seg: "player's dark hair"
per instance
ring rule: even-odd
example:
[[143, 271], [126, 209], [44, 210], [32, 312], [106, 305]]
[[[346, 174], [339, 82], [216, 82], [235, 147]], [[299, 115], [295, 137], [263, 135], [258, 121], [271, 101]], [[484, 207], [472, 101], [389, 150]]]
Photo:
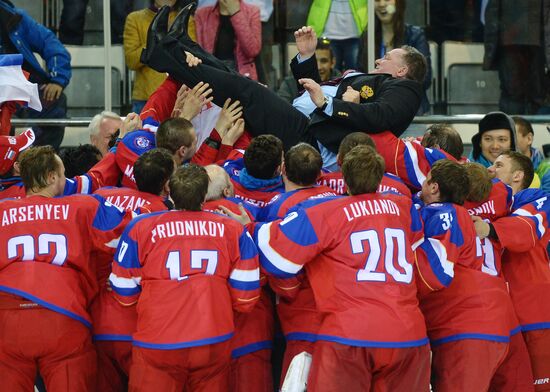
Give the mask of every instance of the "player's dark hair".
[[295, 184], [302, 186], [309, 186], [314, 185], [321, 172], [322, 164], [322, 158], [319, 152], [312, 146], [306, 143], [299, 143], [288, 150], [284, 156], [285, 174], [288, 179]]
[[463, 205], [470, 188], [469, 176], [465, 168], [460, 164], [447, 159], [443, 159], [436, 162], [432, 167], [430, 172], [432, 176], [428, 183], [437, 183], [439, 188], [440, 195], [439, 202], [448, 202]]
[[378, 154], [374, 148], [366, 145], [358, 145], [346, 154], [342, 167], [342, 174], [350, 195], [356, 195], [376, 192], [384, 175], [385, 167], [385, 163], [382, 157]]
[[85, 174], [87, 172], [101, 159], [101, 153], [98, 148], [90, 144], [85, 144], [75, 147], [64, 147], [60, 149], [59, 156], [63, 161], [65, 169], [65, 176], [69, 178]]
[[245, 151], [244, 156], [244, 165], [248, 173], [253, 177], [260, 179], [269, 179], [273, 178], [277, 175], [276, 171], [277, 167], [281, 165], [283, 149], [283, 144], [281, 140], [275, 136], [271, 135], [260, 135], [253, 139]]
[[194, 139], [193, 126], [191, 122], [183, 118], [168, 118], [160, 124], [157, 130], [155, 138], [156, 138], [156, 148], [163, 148], [169, 151], [173, 154], [183, 146], [186, 147], [190, 147], [193, 143]]
[[449, 124], [433, 124], [426, 131], [422, 139], [422, 146], [430, 148], [439, 148], [454, 157], [455, 159], [460, 160], [464, 151], [464, 148], [462, 140], [456, 129]]
[[160, 195], [166, 183], [174, 172], [175, 164], [173, 156], [168, 150], [156, 148], [148, 151], [139, 157], [134, 164], [134, 175], [137, 187], [139, 191]]
[[354, 132], [346, 135], [342, 140], [338, 150], [338, 158], [342, 163], [347, 153], [357, 145], [366, 145], [370, 146], [376, 150], [376, 145], [372, 139], [369, 135], [363, 132]]
[[466, 197], [466, 201], [477, 202], [482, 202], [487, 200], [492, 189], [493, 184], [488, 171], [483, 165], [473, 162], [463, 164], [463, 166], [466, 170], [469, 180], [470, 186], [469, 191]]
[[528, 188], [532, 182], [534, 177], [534, 169], [533, 164], [530, 158], [525, 155], [515, 151], [507, 151], [500, 154], [507, 156], [511, 159], [512, 167], [512, 172], [518, 171], [522, 171], [524, 174], [523, 180], [521, 184], [521, 190]]
[[427, 63], [426, 59], [423, 54], [413, 47], [408, 45], [400, 46], [406, 52], [403, 56], [403, 60], [408, 67], [408, 71], [405, 77], [408, 79], [423, 83], [425, 79], [427, 70]]
[[57, 156], [54, 148], [50, 145], [46, 146], [33, 147], [26, 150], [20, 155], [20, 175], [27, 191], [31, 191], [36, 192], [49, 186], [48, 179], [48, 175], [53, 172], [57, 172], [60, 168], [60, 163], [56, 158]]
[[206, 171], [203, 167], [192, 164], [178, 168], [171, 178], [169, 184], [171, 197], [174, 202], [175, 208], [179, 210], [200, 211], [207, 192], [209, 179]]
[[515, 124], [516, 131], [520, 133], [521, 133], [522, 136], [526, 136], [530, 133], [534, 135], [534, 130], [531, 123], [522, 117], [518, 116], [512, 116], [512, 118]]

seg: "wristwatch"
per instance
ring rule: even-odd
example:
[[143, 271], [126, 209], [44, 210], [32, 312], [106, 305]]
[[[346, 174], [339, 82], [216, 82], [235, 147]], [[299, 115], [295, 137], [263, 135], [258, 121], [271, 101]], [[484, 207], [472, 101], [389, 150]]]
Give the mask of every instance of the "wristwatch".
[[320, 111], [324, 112], [324, 111], [328, 105], [329, 101], [328, 97], [326, 96], [324, 96], [324, 102], [322, 106], [320, 107], [319, 108]]

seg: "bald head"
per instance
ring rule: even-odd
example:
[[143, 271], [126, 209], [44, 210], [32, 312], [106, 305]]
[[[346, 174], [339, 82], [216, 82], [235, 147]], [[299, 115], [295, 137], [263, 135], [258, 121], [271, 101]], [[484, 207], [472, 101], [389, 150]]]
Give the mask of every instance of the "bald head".
[[212, 164], [205, 167], [206, 171], [208, 175], [209, 179], [208, 191], [206, 197], [206, 201], [211, 201], [234, 196], [234, 189], [229, 176], [225, 170], [221, 167], [217, 165]]

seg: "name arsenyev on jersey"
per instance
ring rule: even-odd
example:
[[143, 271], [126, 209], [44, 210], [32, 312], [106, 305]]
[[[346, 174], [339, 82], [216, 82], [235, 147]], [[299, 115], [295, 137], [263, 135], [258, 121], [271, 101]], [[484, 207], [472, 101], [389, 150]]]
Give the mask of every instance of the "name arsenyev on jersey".
[[167, 238], [177, 236], [200, 236], [223, 237], [225, 228], [223, 223], [208, 221], [194, 221], [190, 220], [188, 221], [170, 221], [159, 224], [151, 231], [151, 240], [154, 244], [159, 239]]
[[2, 226], [7, 226], [16, 223], [44, 220], [67, 220], [69, 215], [69, 205], [59, 205], [44, 204], [40, 205], [30, 205], [12, 208], [2, 211]]
[[399, 208], [395, 202], [388, 200], [381, 199], [379, 200], [368, 200], [360, 201], [352, 203], [345, 207], [343, 209], [348, 221], [352, 221], [354, 219], [362, 216], [366, 216], [380, 214], [393, 214], [399, 216], [400, 212]]

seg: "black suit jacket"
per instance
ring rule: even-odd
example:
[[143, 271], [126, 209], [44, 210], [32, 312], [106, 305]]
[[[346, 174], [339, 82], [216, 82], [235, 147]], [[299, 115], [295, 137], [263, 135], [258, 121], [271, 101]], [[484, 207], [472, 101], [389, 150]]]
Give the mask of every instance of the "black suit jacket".
[[[423, 93], [422, 83], [406, 79], [397, 79], [388, 74], [359, 74], [342, 80], [338, 87], [336, 95], [333, 100], [333, 112], [331, 117], [317, 109], [311, 116], [311, 120], [308, 128], [309, 136], [319, 141], [332, 152], [337, 153], [341, 140], [349, 133], [360, 131], [367, 133], [377, 133], [389, 130], [397, 136], [401, 135], [411, 123], [421, 104]], [[291, 63], [291, 69], [296, 80], [303, 78], [310, 78], [320, 82], [315, 55], [309, 59], [299, 64], [295, 57]], [[348, 86], [361, 92], [361, 100], [359, 104], [343, 101], [342, 96]]]

